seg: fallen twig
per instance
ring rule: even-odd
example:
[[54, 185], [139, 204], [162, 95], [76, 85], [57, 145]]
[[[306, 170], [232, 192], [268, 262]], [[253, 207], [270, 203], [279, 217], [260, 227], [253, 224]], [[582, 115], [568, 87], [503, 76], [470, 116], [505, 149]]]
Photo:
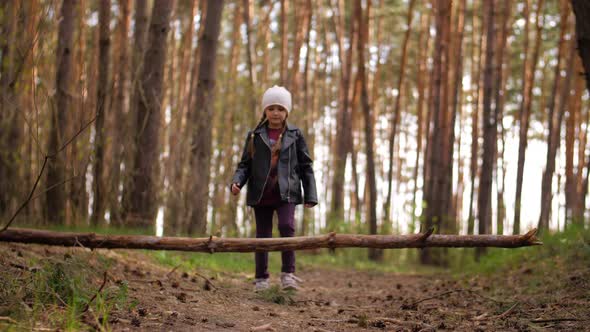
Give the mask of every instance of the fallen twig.
[[102, 290], [106, 284], [107, 280], [107, 271], [104, 272], [103, 280], [102, 284], [98, 290], [88, 302], [85, 307], [82, 313], [84, 313], [89, 310], [90, 305], [95, 299]]
[[552, 319], [537, 319], [531, 320], [531, 322], [536, 323], [542, 323], [555, 322], [574, 321], [586, 321], [588, 320], [573, 318], [554, 318]]
[[271, 325], [271, 323], [270, 323], [259, 326], [250, 328], [249, 331], [251, 332], [268, 331], [276, 331]]
[[311, 318], [312, 321], [318, 321], [322, 322], [335, 323], [348, 322], [351, 320], [349, 319], [325, 319], [315, 318]]
[[1, 316], [0, 317], [0, 321], [6, 321], [13, 324], [17, 324], [17, 322], [13, 319], [9, 317]]
[[170, 271], [166, 274], [166, 277], [169, 278], [169, 276], [175, 272], [181, 265], [182, 264], [179, 264], [177, 265]]
[[501, 314], [495, 317], [496, 318], [504, 318], [511, 314], [516, 308], [520, 303], [521, 302], [517, 302], [513, 305], [507, 310]]
[[447, 291], [437, 294], [433, 296], [421, 299], [410, 304], [403, 304], [400, 309], [407, 309], [414, 308], [420, 303], [424, 302], [428, 300], [435, 299], [452, 293], [461, 292], [467, 292], [478, 296], [491, 301], [498, 303], [506, 303], [503, 301], [495, 300], [495, 299], [484, 296], [474, 291], [465, 289], [456, 289], [448, 291]]
[[379, 317], [377, 318], [371, 319], [371, 321], [381, 321], [398, 325], [403, 326], [413, 327], [414, 326], [420, 326], [423, 328], [435, 328], [431, 325], [426, 323], [413, 321], [405, 321], [393, 318], [383, 317]]
[[315, 327], [313, 331], [316, 332], [333, 332], [333, 331], [317, 327]]
[[216, 290], [218, 289], [211, 281], [210, 279], [195, 271], [194, 274], [202, 278], [206, 281], [206, 285], [207, 285], [215, 289]]

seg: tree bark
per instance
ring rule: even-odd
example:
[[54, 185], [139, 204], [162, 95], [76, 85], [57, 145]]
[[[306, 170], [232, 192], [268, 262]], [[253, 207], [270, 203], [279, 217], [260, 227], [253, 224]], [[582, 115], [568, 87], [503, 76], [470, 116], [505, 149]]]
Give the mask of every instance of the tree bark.
[[[56, 107], [54, 112], [51, 117], [51, 127], [49, 135], [48, 153], [54, 156], [48, 165], [47, 174], [47, 187], [53, 186], [65, 180], [66, 172], [66, 158], [64, 153], [59, 150], [68, 138], [68, 118], [71, 111], [71, 91], [70, 93], [71, 82], [73, 46], [74, 18], [74, 13], [76, 2], [72, 0], [64, 0], [61, 8], [59, 29], [58, 36], [56, 82], [56, 90], [55, 99]], [[47, 220], [51, 223], [59, 224], [65, 220], [66, 204], [67, 199], [64, 185], [58, 185], [46, 193]]]
[[536, 229], [531, 230], [525, 234], [504, 236], [492, 235], [432, 235], [428, 232], [422, 234], [402, 235], [355, 235], [331, 233], [324, 235], [305, 237], [273, 238], [225, 238], [213, 237], [197, 238], [142, 236], [138, 235], [104, 235], [93, 233], [72, 233], [13, 228], [9, 228], [0, 234], [0, 242], [31, 243], [60, 246], [74, 247], [81, 246], [85, 248], [166, 250], [212, 253], [219, 252], [254, 252], [315, 249], [322, 248], [339, 248], [356, 247], [388, 249], [437, 247], [489, 247], [516, 248], [543, 244], [535, 237]]
[[[476, 185], [475, 185], [479, 169], [478, 165], [479, 155], [479, 124], [480, 102], [481, 70], [483, 42], [483, 38], [485, 31], [482, 20], [477, 46], [473, 45], [472, 52], [472, 62], [471, 64], [472, 70], [471, 74], [474, 79], [474, 83], [472, 83], [472, 90], [473, 104], [471, 118], [471, 138], [470, 183], [470, 192], [469, 209], [467, 231], [468, 234], [474, 234], [475, 222], [474, 202]], [[475, 25], [476, 11], [474, 7], [472, 19], [472, 38], [476, 39], [476, 30]], [[475, 61], [476, 57], [476, 49], [477, 51], [477, 62]]]
[[[450, 114], [451, 120], [450, 127], [450, 136], [448, 156], [449, 164], [447, 170], [447, 176], [452, 177], [452, 173], [454, 161], [454, 155], [455, 133], [454, 131], [457, 113], [459, 117], [459, 128], [461, 128], [462, 106], [461, 98], [463, 89], [463, 54], [464, 32], [466, 10], [466, 0], [460, 0], [457, 10], [457, 25], [454, 38], [451, 47], [454, 51], [450, 57], [449, 63], [454, 60], [453, 66], [452, 79], [452, 84], [450, 92], [451, 96], [450, 107]], [[459, 205], [462, 204], [463, 186], [463, 173], [461, 170], [461, 130], [459, 131], [457, 158], [458, 177], [457, 184], [457, 193], [452, 196], [456, 199], [449, 204], [450, 218], [447, 231], [453, 233], [457, 233], [457, 225], [461, 219], [459, 213], [460, 209]], [[450, 179], [448, 183], [450, 193], [452, 191], [452, 182]]]
[[190, 1], [188, 4], [187, 20], [185, 24], [177, 55], [180, 59], [179, 69], [178, 90], [174, 109], [172, 109], [168, 141], [170, 154], [167, 165], [168, 185], [164, 214], [164, 234], [169, 235], [179, 235], [182, 230], [181, 218], [184, 214], [184, 190], [179, 190], [179, 188], [183, 188], [182, 177], [185, 165], [183, 155], [183, 141], [186, 140], [183, 136], [184, 130], [183, 124], [186, 118], [187, 100], [190, 93], [189, 80], [191, 59], [193, 46], [194, 24], [194, 19], [197, 14], [198, 7], [198, 1]]
[[106, 189], [104, 153], [106, 149], [105, 129], [104, 126], [107, 110], [109, 97], [108, 92], [110, 64], [110, 20], [111, 14], [110, 12], [111, 0], [101, 0], [99, 7], [99, 50], [98, 73], [97, 96], [95, 130], [95, 149], [93, 187], [93, 209], [91, 221], [94, 226], [103, 225], [107, 199]]
[[347, 155], [352, 152], [352, 133], [351, 120], [350, 101], [352, 69], [352, 60], [353, 50], [357, 42], [357, 36], [356, 29], [358, 29], [356, 20], [351, 20], [349, 27], [349, 41], [348, 48], [344, 50], [344, 26], [345, 28], [344, 6], [343, 2], [339, 0], [338, 7], [338, 21], [335, 25], [337, 34], [337, 43], [339, 51], [340, 64], [340, 80], [338, 94], [339, 107], [336, 117], [336, 131], [341, 134], [337, 136], [332, 154], [333, 168], [333, 174], [331, 184], [331, 202], [327, 229], [333, 231], [336, 227], [336, 223], [344, 221], [344, 185]]
[[384, 205], [384, 218], [383, 216], [384, 223], [391, 223], [390, 216], [392, 193], [393, 169], [393, 157], [395, 138], [401, 117], [400, 102], [402, 86], [403, 86], [405, 77], [405, 70], [407, 58], [407, 51], [412, 30], [413, 11], [415, 4], [415, 0], [410, 0], [408, 6], [408, 12], [406, 18], [406, 22], [407, 28], [404, 35], [402, 46], [399, 75], [396, 85], [397, 94], [395, 98], [393, 109], [393, 118], [390, 124], [389, 143], [389, 156], [388, 185], [387, 196]]
[[579, 54], [582, 61], [585, 72], [585, 76], [587, 88], [590, 92], [590, 16], [590, 3], [584, 0], [571, 0], [571, 4], [576, 18], [576, 26], [575, 28]]
[[[495, 73], [494, 102], [496, 121], [502, 144], [501, 152], [498, 143], [495, 153], [495, 166], [497, 194], [497, 234], [502, 235], [504, 228], [505, 207], [504, 204], [504, 183], [505, 171], [503, 171], [505, 146], [503, 121], [503, 106], [502, 97], [506, 94], [505, 89], [505, 82], [504, 67], [507, 66], [506, 47], [508, 35], [508, 28], [511, 17], [512, 1], [503, 1], [503, 12], [499, 23], [501, 28], [501, 32], [497, 39], [497, 44], [498, 54], [496, 58]], [[502, 176], [499, 175], [501, 170]]]
[[1, 31], [0, 44], [0, 169], [0, 218], [16, 210], [16, 198], [20, 196], [18, 183], [22, 181], [19, 174], [19, 160], [22, 132], [19, 124], [22, 118], [18, 115], [20, 109], [18, 94], [16, 87], [19, 80], [19, 68], [22, 68], [22, 52], [21, 30], [17, 24], [20, 19], [21, 1], [6, 1], [0, 5], [0, 27]]
[[136, 94], [139, 98], [136, 107], [136, 140], [137, 144], [130, 194], [131, 203], [126, 218], [127, 226], [140, 227], [153, 232], [155, 228], [155, 220], [159, 203], [157, 196], [158, 190], [160, 142], [160, 128], [163, 94], [163, 88], [164, 68], [166, 61], [169, 25], [174, 1], [164, 0], [155, 0], [152, 12], [152, 18], [149, 29], [149, 39], [143, 61], [144, 65]]
[[[584, 182], [584, 172], [586, 156], [586, 147], [588, 130], [587, 123], [590, 123], [590, 113], [586, 108], [582, 106], [582, 96], [586, 90], [585, 86], [586, 82], [583, 76], [579, 76], [575, 79], [576, 83], [576, 94], [574, 98], [577, 117], [577, 122], [576, 127], [578, 139], [578, 156], [576, 168], [576, 173], [574, 181], [574, 187], [575, 194], [572, 213], [571, 215], [573, 223], [580, 225], [584, 224], [585, 196], [588, 189], [583, 188]], [[582, 64], [581, 59], [577, 58], [577, 65], [582, 72], [584, 71]]]
[[215, 74], [218, 39], [220, 33], [221, 17], [223, 6], [223, 0], [208, 0], [204, 31], [203, 35], [200, 39], [201, 47], [199, 59], [199, 75], [194, 103], [191, 108], [189, 123], [194, 127], [194, 133], [191, 140], [190, 163], [191, 176], [190, 182], [190, 191], [191, 209], [187, 231], [189, 235], [205, 233], [207, 224], [206, 220], [207, 214], [209, 179], [210, 181], [211, 135], [211, 128], [210, 124], [213, 117], [215, 84]]
[[249, 100], [249, 112], [256, 118], [258, 108], [257, 105], [258, 105], [256, 97], [257, 93], [255, 88], [258, 81], [254, 64], [254, 47], [252, 41], [252, 29], [250, 17], [251, 5], [249, 0], [243, 0], [243, 20], [246, 27], [246, 61], [248, 73], [249, 93], [248, 92]]
[[516, 185], [513, 234], [518, 234], [520, 231], [520, 215], [523, 179], [525, 160], [525, 154], [528, 142], [528, 132], [531, 109], [532, 101], [532, 92], [535, 80], [535, 75], [539, 54], [541, 39], [542, 24], [541, 20], [544, 0], [539, 0], [536, 12], [536, 38], [531, 60], [528, 60], [529, 51], [528, 50], [528, 17], [530, 0], [526, 0], [524, 9], [525, 15], [525, 56], [523, 80], [523, 96], [519, 111], [519, 146]]
[[287, 80], [288, 78], [288, 40], [287, 36], [288, 24], [288, 20], [289, 0], [280, 0], [280, 69], [280, 85], [284, 86], [288, 84]]
[[[572, 7], [576, 18], [576, 25], [575, 27], [578, 50], [584, 69], [584, 76], [586, 83], [586, 87], [590, 93], [590, 11], [590, 3], [584, 0], [571, 0]], [[582, 182], [581, 189], [582, 196], [580, 199], [580, 207], [579, 216], [580, 216], [583, 224], [583, 218], [586, 208], [586, 198], [588, 189], [590, 170], [590, 157], [589, 155], [586, 162], [587, 166], [585, 178]]]
[[[483, 157], [480, 181], [480, 187], [478, 199], [478, 210], [479, 234], [489, 234], [491, 231], [491, 199], [493, 164], [493, 160], [496, 149], [497, 127], [497, 117], [495, 113], [497, 109], [492, 112], [493, 83], [495, 78], [493, 68], [495, 61], [495, 33], [494, 29], [495, 21], [495, 0], [490, 0], [485, 3], [484, 12], [487, 17], [486, 36], [486, 53], [484, 75], [483, 116], [482, 120], [483, 136]], [[477, 258], [486, 251], [479, 250], [475, 252]]]
[[[433, 61], [431, 93], [432, 97], [430, 102], [432, 127], [430, 135], [431, 142], [427, 149], [427, 155], [428, 163], [424, 199], [426, 207], [423, 213], [425, 217], [421, 230], [435, 228], [436, 232], [444, 231], [451, 215], [450, 209], [451, 185], [452, 175], [448, 172], [452, 170], [449, 158], [452, 153], [453, 144], [450, 144], [453, 130], [450, 126], [450, 114], [448, 106], [448, 76], [449, 54], [448, 44], [450, 32], [450, 16], [451, 2], [446, 0], [437, 0], [435, 9], [436, 34]], [[445, 265], [445, 256], [443, 252], [437, 252], [429, 250], [423, 250], [420, 254], [420, 261], [424, 264]]]
[[123, 179], [124, 185], [124, 189], [122, 202], [123, 208], [121, 218], [127, 220], [127, 213], [131, 207], [132, 201], [131, 194], [133, 190], [132, 183], [133, 183], [134, 161], [138, 145], [136, 124], [137, 120], [137, 106], [141, 101], [142, 97], [141, 92], [141, 76], [143, 69], [144, 56], [147, 40], [147, 33], [149, 21], [148, 0], [134, 0], [135, 4], [134, 25], [134, 41], [131, 62], [131, 82], [130, 86], [132, 90], [130, 100], [128, 115], [126, 121], [128, 136], [127, 135], [123, 148], [125, 157], [124, 162], [126, 166]]
[[[369, 225], [369, 234], [377, 234], [377, 227], [376, 204], [377, 197], [376, 192], [376, 183], [374, 159], [374, 149], [373, 145], [374, 137], [374, 127], [371, 114], [371, 108], [369, 101], [367, 82], [367, 75], [365, 71], [365, 59], [364, 55], [368, 30], [367, 25], [363, 20], [363, 12], [361, 0], [355, 0], [355, 16], [359, 26], [358, 33], [358, 42], [357, 46], [358, 58], [358, 74], [361, 80], [361, 103], [365, 124], [364, 128], [366, 156], [367, 161], [366, 172], [369, 197], [365, 197], [368, 201], [367, 221]], [[369, 259], [374, 260], [378, 260], [382, 258], [382, 253], [373, 249], [369, 249]], [[368, 16], [370, 9], [370, 2], [368, 2], [366, 11]], [[367, 30], [363, 29], [364, 26]]]
[[128, 36], [130, 27], [130, 0], [119, 0], [120, 14], [117, 31], [118, 53], [117, 85], [116, 86], [115, 99], [113, 105], [113, 120], [112, 143], [112, 162], [110, 166], [110, 172], [108, 184], [109, 189], [108, 200], [108, 207], [110, 215], [111, 224], [121, 225], [121, 203], [119, 203], [121, 174], [121, 166], [123, 158], [123, 145], [116, 142], [121, 142], [125, 137], [124, 133], [127, 129], [124, 124], [128, 114], [128, 106], [127, 99], [129, 87], [128, 80], [129, 82], [129, 49], [128, 44], [129, 40]]
[[[295, 37], [293, 43], [293, 62], [288, 72], [287, 83], [285, 83], [291, 92], [293, 96], [298, 96], [300, 87], [302, 83], [301, 80], [300, 63], [301, 49], [310, 28], [312, 10], [311, 6], [312, 6], [311, 0], [299, 0], [295, 7], [296, 17], [296, 28]], [[295, 97], [293, 105], [295, 109], [302, 106], [302, 102], [298, 102], [300, 98]], [[309, 53], [309, 49], [305, 52]]]
[[[575, 59], [576, 44], [574, 42], [566, 43], [565, 35], [569, 30], [569, 12], [566, 1], [562, 1], [561, 30], [560, 43], [566, 44], [565, 47], [559, 47], [558, 58], [557, 64], [555, 70], [555, 76], [553, 90], [549, 106], [549, 128], [547, 140], [547, 153], [546, 166], [542, 180], [541, 203], [541, 211], [538, 225], [540, 231], [547, 231], [549, 227], [549, 223], [552, 201], [552, 182], [555, 169], [555, 161], [557, 150], [561, 142], [561, 123], [570, 98], [570, 94], [571, 78], [573, 74]], [[561, 60], [563, 54], [569, 50], [567, 64], [566, 75], [562, 84], [560, 93], [556, 90], [561, 77]]]
[[[418, 89], [417, 114], [418, 130], [416, 136], [416, 156], [414, 164], [413, 179], [414, 186], [413, 187], [411, 223], [409, 232], [414, 233], [416, 228], [416, 199], [418, 187], [418, 173], [420, 157], [422, 150], [425, 123], [429, 118], [424, 116], [424, 106], [426, 98], [426, 87], [428, 84], [428, 79], [426, 79], [426, 72], [429, 46], [430, 44], [430, 35], [429, 31], [430, 21], [431, 14], [421, 14], [421, 25], [419, 41], [419, 45], [421, 45], [419, 55], [416, 60], [417, 61], [418, 73], [417, 81]], [[425, 188], [423, 184], [421, 188]]]

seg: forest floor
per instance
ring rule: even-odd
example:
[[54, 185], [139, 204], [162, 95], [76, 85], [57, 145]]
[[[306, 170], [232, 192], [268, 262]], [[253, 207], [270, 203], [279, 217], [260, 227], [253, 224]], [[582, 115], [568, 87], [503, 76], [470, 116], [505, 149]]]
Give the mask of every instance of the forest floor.
[[[277, 273], [271, 276], [272, 288], [264, 293], [254, 293], [251, 273], [201, 271], [164, 266], [146, 252], [126, 250], [100, 250], [0, 243], [0, 330], [47, 330], [48, 326], [58, 330], [169, 331], [450, 331], [590, 331], [590, 266], [588, 245], [571, 250], [566, 254], [552, 253], [530, 259], [519, 258], [490, 272], [464, 273], [409, 274], [360, 270], [331, 267], [300, 266], [297, 274], [304, 282], [299, 292], [286, 292], [279, 290]], [[54, 267], [45, 280], [52, 286], [40, 292], [32, 289], [48, 264]], [[74, 295], [69, 301], [63, 298], [76, 292], [76, 286], [59, 285], [63, 278], [66, 284], [81, 282], [88, 292], [77, 301]], [[39, 294], [48, 292], [59, 293], [57, 306], [43, 305]], [[67, 277], [69, 271], [77, 267], [83, 278]], [[90, 302], [89, 310], [80, 309]]]

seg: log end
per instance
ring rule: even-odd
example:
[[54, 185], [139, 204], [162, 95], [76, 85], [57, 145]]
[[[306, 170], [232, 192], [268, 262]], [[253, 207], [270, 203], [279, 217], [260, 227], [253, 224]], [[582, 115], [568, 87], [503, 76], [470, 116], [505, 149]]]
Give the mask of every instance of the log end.
[[525, 243], [529, 245], [543, 245], [542, 241], [536, 237], [537, 232], [537, 228], [534, 228], [529, 231], [523, 235], [522, 234], [521, 240]]

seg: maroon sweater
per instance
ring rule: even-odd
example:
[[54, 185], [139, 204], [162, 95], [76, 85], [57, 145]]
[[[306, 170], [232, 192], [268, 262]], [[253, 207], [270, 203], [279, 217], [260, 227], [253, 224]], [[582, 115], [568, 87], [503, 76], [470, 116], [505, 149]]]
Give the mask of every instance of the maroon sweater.
[[[262, 197], [258, 205], [263, 206], [267, 206], [276, 205], [280, 204], [281, 200], [280, 191], [278, 183], [278, 163], [279, 151], [277, 151], [276, 154], [271, 157], [271, 166], [274, 165], [275, 166], [271, 168], [264, 188]], [[282, 129], [273, 129], [268, 127], [266, 128], [269, 138], [271, 148], [275, 145], [278, 139]]]

